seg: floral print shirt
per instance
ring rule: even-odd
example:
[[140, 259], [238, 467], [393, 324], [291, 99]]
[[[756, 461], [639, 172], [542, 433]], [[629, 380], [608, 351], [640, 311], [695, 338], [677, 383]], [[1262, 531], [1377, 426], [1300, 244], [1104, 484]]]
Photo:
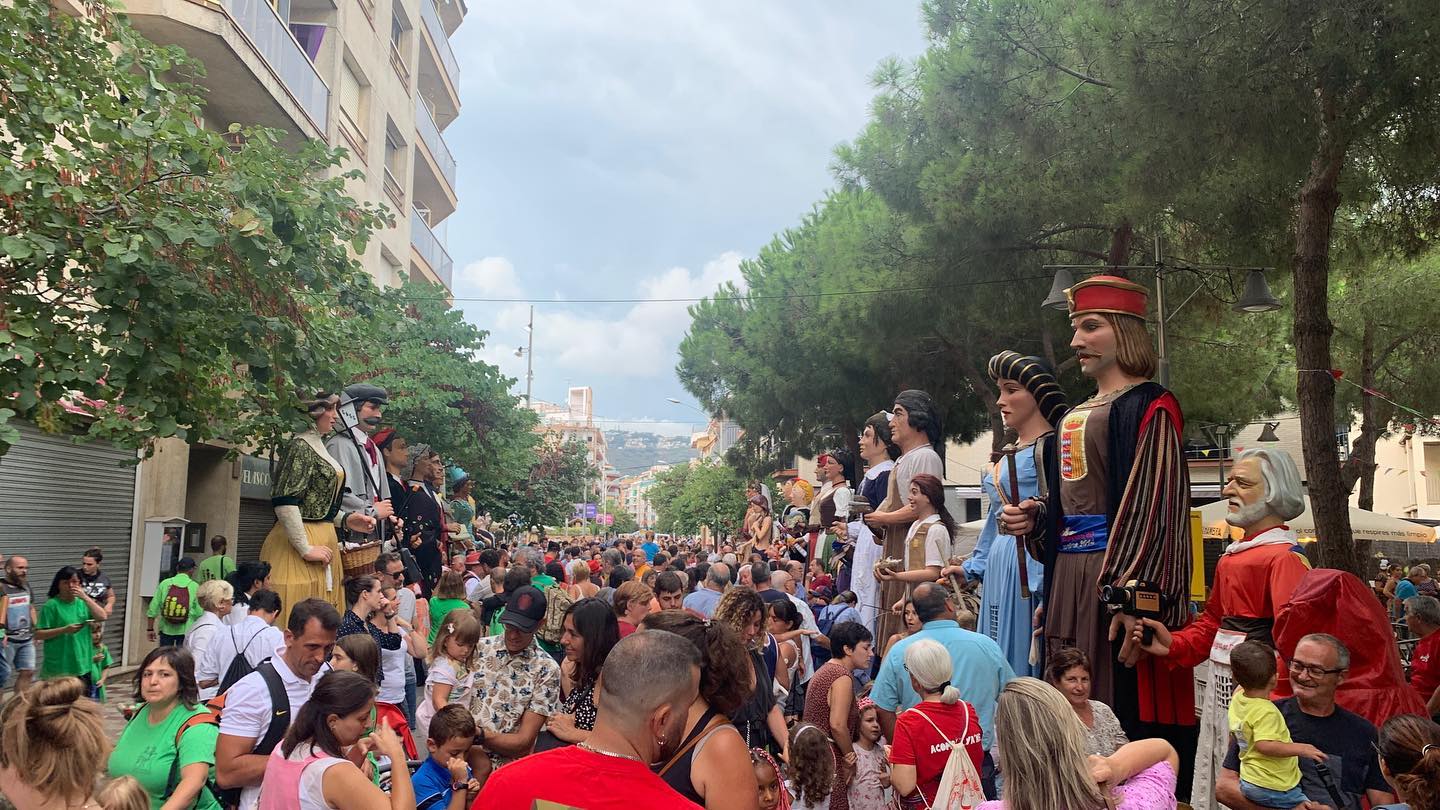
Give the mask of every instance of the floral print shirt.
[[[560, 712], [560, 666], [534, 642], [522, 652], [513, 654], [506, 649], [503, 635], [480, 638], [475, 653], [475, 677], [470, 706], [475, 722], [489, 733], [511, 733], [517, 730], [525, 712], [530, 711], [547, 718]], [[490, 752], [493, 766], [498, 767], [512, 759]]]

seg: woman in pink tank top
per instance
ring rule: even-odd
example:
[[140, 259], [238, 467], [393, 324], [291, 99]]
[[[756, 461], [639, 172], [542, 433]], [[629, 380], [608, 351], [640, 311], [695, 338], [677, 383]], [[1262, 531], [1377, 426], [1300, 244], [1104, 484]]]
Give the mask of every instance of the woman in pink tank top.
[[[275, 749], [267, 763], [256, 810], [371, 810], [388, 806], [392, 810], [414, 808], [415, 800], [407, 768], [401, 766], [392, 771], [391, 791], [388, 796], [344, 756], [346, 750], [360, 742], [370, 722], [376, 691], [374, 684], [353, 672], [331, 671], [319, 680], [306, 703], [300, 708], [282, 744]], [[397, 764], [407, 761], [403, 743], [385, 722], [368, 739], [371, 747]]]

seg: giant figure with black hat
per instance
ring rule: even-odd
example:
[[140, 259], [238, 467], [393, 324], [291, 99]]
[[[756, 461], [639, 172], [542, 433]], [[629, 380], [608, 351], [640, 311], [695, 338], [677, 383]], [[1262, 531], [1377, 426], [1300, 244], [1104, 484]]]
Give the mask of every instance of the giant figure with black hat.
[[[1189, 532], [1189, 480], [1182, 440], [1183, 416], [1175, 395], [1151, 380], [1159, 361], [1145, 323], [1148, 296], [1145, 287], [1115, 276], [1096, 275], [1067, 290], [1073, 336], [1071, 344], [1083, 373], [1097, 383], [1097, 393], [1065, 414], [1057, 430], [1058, 486], [1052, 486], [1046, 504], [1032, 498], [1003, 508], [1000, 522], [1006, 533], [1037, 536], [1045, 551], [1044, 638], [1047, 651], [1076, 646], [1088, 654], [1093, 666], [1093, 698], [1111, 705], [1131, 738], [1165, 737], [1189, 762], [1197, 736], [1191, 671], [1171, 668], [1153, 658], [1139, 659], [1140, 646], [1129, 639], [1140, 614], [1148, 614], [1174, 629], [1188, 623], [1191, 568]], [[1181, 796], [1189, 796], [1190, 773], [1181, 773]]]
[[[325, 448], [345, 472], [342, 507], [375, 518], [378, 523], [373, 538], [381, 540], [394, 513], [385, 465], [380, 449], [371, 436], [379, 429], [384, 407], [389, 404], [386, 389], [367, 383], [355, 383], [345, 388], [339, 402], [337, 431], [326, 440]], [[351, 539], [362, 542], [372, 538], [360, 535]]]
[[333, 428], [339, 396], [323, 393], [306, 397], [303, 404], [313, 424], [309, 428], [294, 435], [281, 450], [273, 478], [271, 502], [278, 520], [263, 543], [259, 559], [270, 564], [269, 589], [281, 596], [282, 612], [277, 620], [283, 626], [293, 605], [307, 597], [322, 597], [341, 610], [345, 608], [337, 529], [365, 533], [374, 530], [375, 518], [342, 505], [346, 473], [325, 449], [321, 437]]

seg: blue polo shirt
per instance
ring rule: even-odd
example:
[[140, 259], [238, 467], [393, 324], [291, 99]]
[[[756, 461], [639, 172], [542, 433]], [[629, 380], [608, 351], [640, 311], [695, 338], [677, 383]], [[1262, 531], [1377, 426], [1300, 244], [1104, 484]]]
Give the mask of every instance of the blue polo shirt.
[[411, 777], [417, 810], [444, 810], [448, 805], [452, 796], [452, 778], [449, 770], [432, 755], [419, 767]]
[[924, 624], [921, 631], [896, 643], [884, 658], [870, 696], [879, 708], [896, 714], [920, 703], [920, 698], [910, 685], [910, 678], [904, 667], [904, 653], [909, 645], [920, 639], [930, 639], [938, 642], [949, 651], [954, 669], [951, 682], [960, 692], [961, 698], [974, 706], [983, 731], [983, 748], [991, 750], [994, 737], [994, 717], [999, 694], [1005, 685], [1016, 676], [997, 643], [984, 635], [961, 628], [955, 620], [933, 620]]

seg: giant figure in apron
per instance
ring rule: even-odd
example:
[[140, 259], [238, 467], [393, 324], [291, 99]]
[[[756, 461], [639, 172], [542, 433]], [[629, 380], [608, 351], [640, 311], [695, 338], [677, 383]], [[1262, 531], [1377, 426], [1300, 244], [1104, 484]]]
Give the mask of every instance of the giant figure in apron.
[[[1140, 582], [1160, 593], [1160, 620], [1170, 629], [1188, 623], [1191, 564], [1189, 537], [1189, 477], [1182, 445], [1183, 417], [1175, 395], [1150, 379], [1159, 363], [1145, 323], [1146, 288], [1122, 278], [1098, 274], [1066, 290], [1074, 335], [1071, 342], [1083, 373], [1097, 382], [1097, 394], [1070, 410], [1058, 427], [1058, 486], [1052, 486], [1048, 503], [1031, 500], [1003, 509], [1002, 526], [1010, 533], [1040, 532], [1045, 553], [1044, 639], [1047, 653], [1069, 645], [1085, 651], [1093, 663], [1093, 698], [1111, 705], [1131, 739], [1162, 737], [1173, 743], [1184, 762], [1193, 755], [1196, 734], [1193, 685], [1190, 672], [1173, 669], [1152, 658], [1139, 660], [1140, 647], [1129, 640], [1137, 619], [1101, 601], [1102, 590]], [[1177, 795], [1189, 796], [1189, 769], [1182, 769]]]
[[[1239, 454], [1221, 494], [1230, 501], [1227, 522], [1245, 533], [1241, 539], [1229, 544], [1219, 561], [1205, 610], [1196, 621], [1172, 634], [1162, 625], [1151, 623], [1156, 639], [1143, 649], [1152, 656], [1164, 657], [1173, 668], [1196, 668], [1197, 682], [1202, 683], [1200, 729], [1190, 803], [1197, 810], [1217, 808], [1213, 787], [1229, 745], [1228, 706], [1234, 691], [1228, 652], [1244, 640], [1256, 640], [1274, 647], [1273, 629], [1275, 617], [1310, 568], [1291, 529], [1284, 524], [1304, 511], [1304, 489], [1294, 460], [1283, 450], [1253, 449]], [[1288, 694], [1286, 671], [1282, 665], [1277, 694]], [[1131, 632], [1139, 643], [1140, 627]]]
[[[915, 555], [910, 554], [906, 539], [916, 518], [914, 510], [907, 502], [910, 485], [915, 475], [926, 472], [944, 481], [943, 434], [941, 415], [932, 398], [924, 391], [910, 389], [901, 392], [895, 397], [890, 424], [892, 441], [899, 447], [901, 454], [889, 479], [887, 497], [878, 509], [863, 518], [884, 550], [884, 557], [898, 559], [905, 571], [925, 568], [923, 543]], [[902, 603], [907, 591], [907, 583], [897, 580], [881, 582], [877, 638], [886, 638], [902, 629]]]

